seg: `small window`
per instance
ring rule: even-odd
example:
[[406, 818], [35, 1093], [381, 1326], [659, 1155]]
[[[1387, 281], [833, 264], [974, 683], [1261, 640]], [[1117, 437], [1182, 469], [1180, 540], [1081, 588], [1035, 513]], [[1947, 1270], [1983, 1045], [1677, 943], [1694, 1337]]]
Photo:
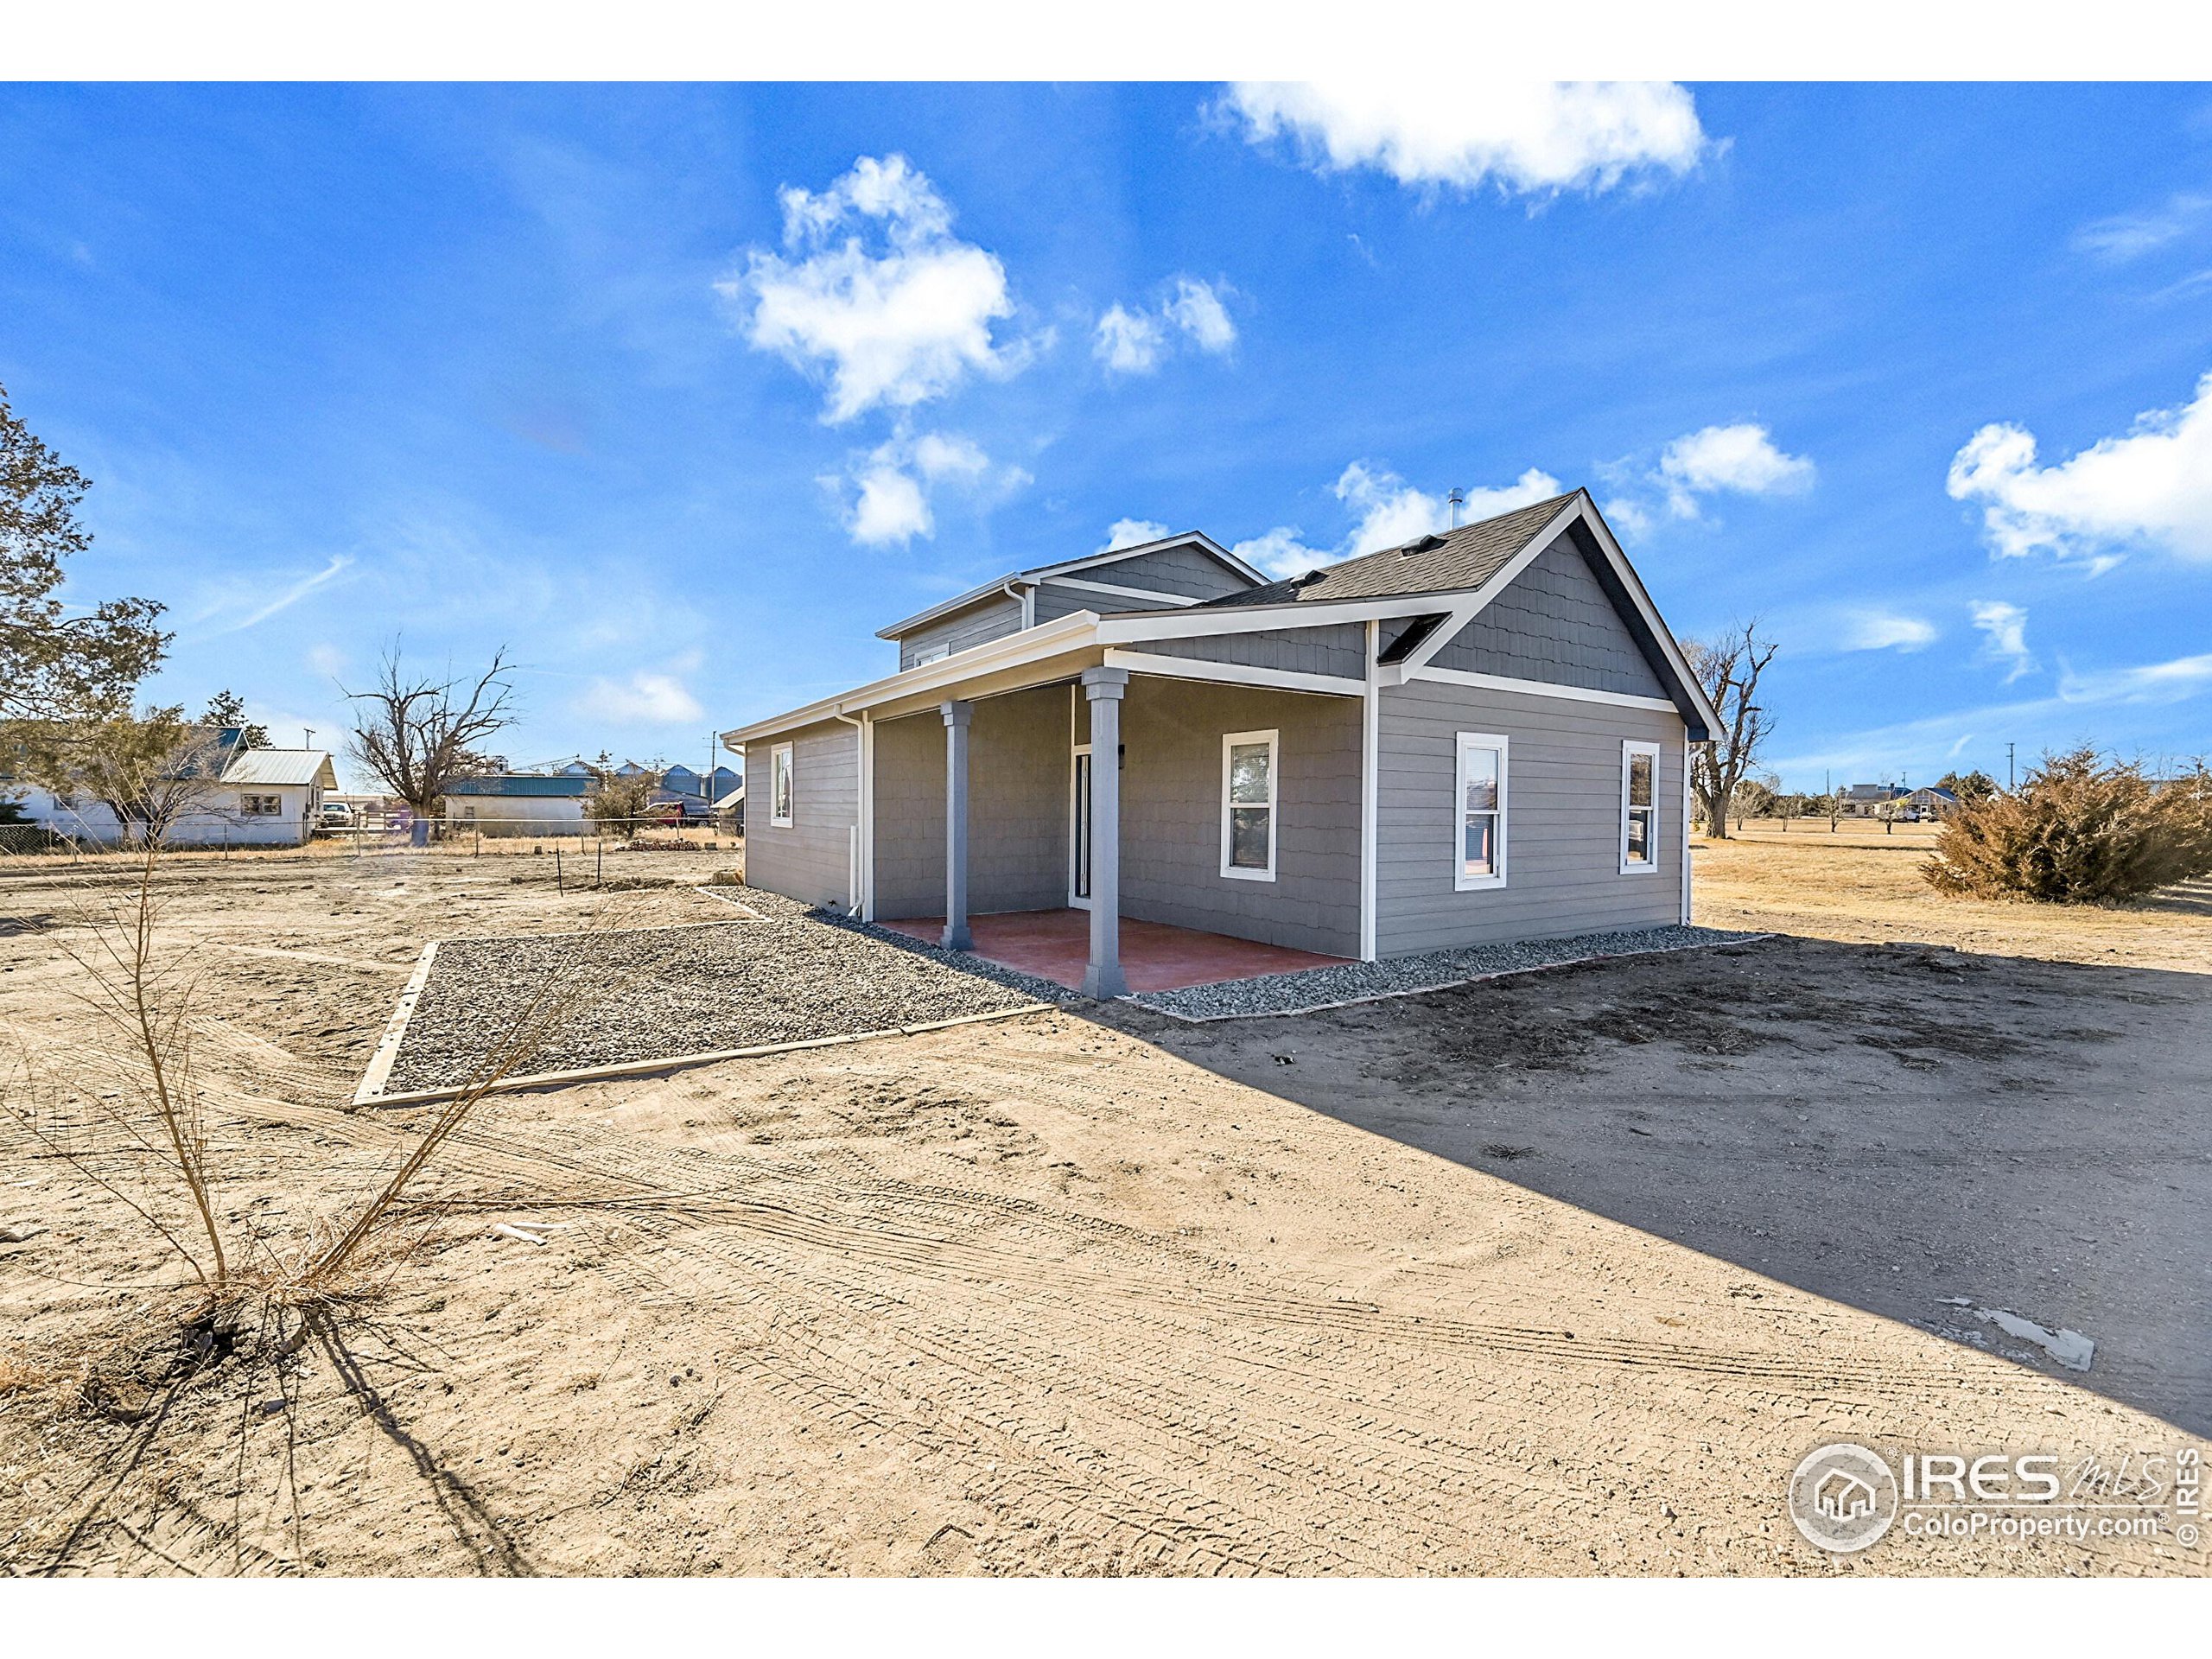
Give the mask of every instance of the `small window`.
[[1624, 741], [1622, 754], [1622, 818], [1619, 869], [1622, 874], [1647, 872], [1657, 869], [1656, 826], [1658, 822], [1656, 769], [1660, 747], [1651, 742]]
[[1506, 829], [1508, 740], [1503, 735], [1462, 733], [1459, 735], [1456, 785], [1456, 853], [1453, 883], [1459, 891], [1502, 887], [1506, 883]]
[[913, 657], [912, 665], [916, 668], [944, 660], [950, 655], [950, 647], [945, 644], [917, 651]]
[[281, 817], [283, 810], [280, 796], [265, 794], [243, 794], [240, 798], [240, 814], [246, 817]]
[[1275, 878], [1277, 731], [1227, 734], [1223, 740], [1222, 874], [1226, 877], [1273, 881]]
[[792, 746], [789, 742], [774, 745], [771, 752], [771, 827], [790, 828], [793, 823], [793, 794], [794, 791]]

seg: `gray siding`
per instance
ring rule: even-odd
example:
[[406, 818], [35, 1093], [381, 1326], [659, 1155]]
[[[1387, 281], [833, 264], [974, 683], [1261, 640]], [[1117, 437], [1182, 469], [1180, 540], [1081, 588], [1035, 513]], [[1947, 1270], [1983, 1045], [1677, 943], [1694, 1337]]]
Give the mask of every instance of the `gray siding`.
[[1034, 601], [1034, 620], [1039, 625], [1085, 609], [1102, 613], [1185, 608], [1169, 599], [1149, 601], [1063, 586], [1049, 582], [1038, 589]]
[[[1361, 702], [1353, 699], [1149, 678], [1133, 676], [1123, 709], [1122, 908], [1123, 915], [1333, 955], [1358, 955]], [[1220, 875], [1223, 736], [1230, 732], [1279, 730], [1277, 879], [1270, 883]]]
[[1527, 567], [1520, 575], [1431, 660], [1435, 667], [1663, 698], [1669, 694], [1579, 550], [1563, 535]]
[[[969, 909], [972, 913], [1063, 907], [1068, 903], [1068, 816], [1071, 795], [1071, 689], [1062, 684], [975, 702], [970, 732]], [[934, 711], [880, 723], [875, 727], [875, 914], [882, 919], [942, 915], [944, 908], [946, 748], [942, 715]]]
[[1145, 652], [1199, 660], [1337, 676], [1358, 681], [1365, 673], [1365, 625], [1354, 623], [1168, 639], [1134, 641], [1128, 648]]
[[1149, 588], [1202, 601], [1246, 591], [1253, 585], [1200, 550], [1185, 544], [1071, 573], [1084, 578], [1119, 586]]
[[789, 736], [793, 744], [793, 827], [780, 829], [770, 824], [771, 753], [776, 741], [757, 741], [747, 745], [747, 775], [759, 780], [759, 798], [748, 817], [746, 846], [747, 883], [805, 902], [844, 906], [858, 896], [850, 892], [851, 833], [858, 820], [858, 731], [841, 722], [832, 721], [798, 729]]
[[[1669, 924], [1679, 920], [1685, 725], [1675, 713], [1417, 681], [1381, 692], [1376, 894], [1378, 954], [1392, 956], [1472, 944]], [[1509, 738], [1505, 830], [1507, 887], [1463, 892], [1454, 890], [1456, 736], [1461, 731], [1500, 734]], [[1618, 872], [1621, 744], [1626, 739], [1661, 744], [1657, 787], [1657, 869], [1624, 876]]]
[[978, 602], [899, 639], [900, 671], [913, 667], [922, 655], [942, 645], [955, 652], [1020, 632], [1022, 622], [1022, 607], [1020, 601], [1002, 594]]

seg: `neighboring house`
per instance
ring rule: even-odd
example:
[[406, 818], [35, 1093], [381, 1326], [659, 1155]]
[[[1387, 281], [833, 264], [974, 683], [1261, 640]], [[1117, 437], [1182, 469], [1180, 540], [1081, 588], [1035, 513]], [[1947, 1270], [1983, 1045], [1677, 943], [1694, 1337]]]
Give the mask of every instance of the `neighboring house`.
[[713, 813], [728, 832], [740, 836], [745, 835], [746, 789], [741, 779], [734, 787], [716, 798], [713, 804]]
[[1874, 817], [1883, 806], [1903, 797], [1907, 792], [1897, 786], [1887, 784], [1875, 785], [1862, 784], [1850, 785], [1839, 791], [1837, 810], [1839, 816], [1868, 817]]
[[1090, 911], [1087, 990], [1120, 994], [1119, 918], [1126, 916], [1351, 959], [1679, 922], [1688, 916], [1687, 754], [1719, 721], [1659, 613], [1587, 493], [1580, 491], [1459, 529], [1273, 582], [1204, 535], [1190, 534], [1014, 573], [882, 630], [899, 651], [895, 674], [726, 733], [766, 797], [747, 836], [750, 884], [880, 919], [945, 916], [949, 944], [965, 944], [969, 913], [1075, 907]]
[[1955, 791], [1937, 786], [1927, 786], [1914, 791], [1900, 798], [1900, 804], [1922, 819], [1946, 819], [1958, 810], [1961, 801]]
[[[337, 779], [327, 752], [297, 748], [245, 749], [236, 728], [215, 734], [213, 753], [205, 768], [214, 780], [194, 790], [165, 840], [170, 846], [283, 846], [304, 844], [313, 836], [322, 800], [337, 788]], [[107, 805], [87, 799], [65, 804], [42, 788], [25, 790], [21, 809], [27, 818], [70, 839], [101, 844], [115, 844], [122, 840], [122, 825]]]
[[507, 773], [456, 779], [446, 787], [444, 822], [448, 835], [476, 833], [485, 836], [582, 836], [588, 829], [584, 804], [595, 782], [590, 772], [576, 773], [565, 770], [553, 774]]

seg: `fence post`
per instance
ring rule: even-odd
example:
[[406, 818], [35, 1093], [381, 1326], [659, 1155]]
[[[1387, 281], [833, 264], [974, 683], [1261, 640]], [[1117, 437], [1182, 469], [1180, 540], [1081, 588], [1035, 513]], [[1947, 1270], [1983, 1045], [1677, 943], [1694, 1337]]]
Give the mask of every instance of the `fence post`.
[[565, 893], [565, 888], [562, 868], [562, 858], [561, 849], [556, 845], [554, 850], [556, 874], [556, 892]]

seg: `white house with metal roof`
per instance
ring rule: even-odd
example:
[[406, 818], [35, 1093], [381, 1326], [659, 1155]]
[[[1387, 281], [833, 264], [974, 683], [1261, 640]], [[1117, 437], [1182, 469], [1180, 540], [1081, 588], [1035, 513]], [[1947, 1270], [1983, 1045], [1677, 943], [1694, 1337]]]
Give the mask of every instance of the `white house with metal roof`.
[[[302, 845], [312, 836], [324, 796], [337, 790], [337, 778], [328, 753], [308, 748], [243, 748], [236, 728], [226, 728], [215, 736], [217, 780], [194, 793], [165, 837], [169, 845], [251, 847]], [[122, 839], [121, 826], [109, 806], [87, 799], [63, 803], [44, 790], [32, 788], [20, 804], [27, 818], [70, 839], [106, 845]]]
[[1274, 582], [1204, 535], [1188, 534], [1013, 573], [882, 629], [899, 653], [895, 673], [726, 732], [761, 788], [747, 829], [748, 883], [889, 924], [921, 918], [952, 948], [973, 947], [979, 918], [1086, 912], [1083, 987], [1097, 996], [1123, 993], [1122, 922], [1224, 937], [1322, 957], [1370, 959], [1465, 945], [1644, 927], [1688, 918], [1688, 758], [1719, 720], [1641, 581], [1586, 492], [1582, 491]]

